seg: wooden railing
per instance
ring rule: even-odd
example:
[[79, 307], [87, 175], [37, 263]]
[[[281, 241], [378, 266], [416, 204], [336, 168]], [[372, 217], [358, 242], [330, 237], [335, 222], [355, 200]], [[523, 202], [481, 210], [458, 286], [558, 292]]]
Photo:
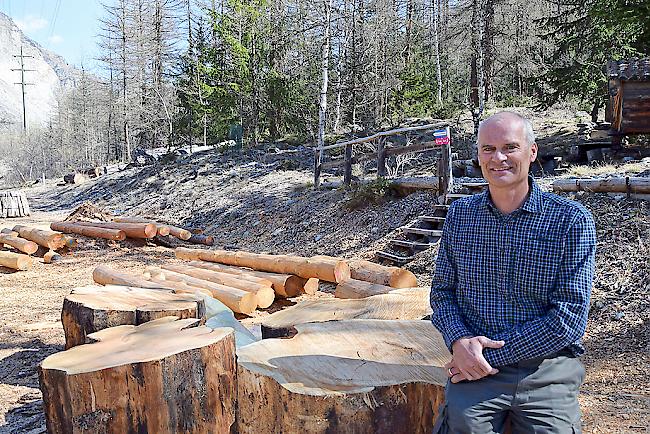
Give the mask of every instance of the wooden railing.
[[[451, 180], [451, 137], [448, 123], [442, 122], [425, 125], [400, 128], [381, 132], [365, 137], [315, 148], [314, 169], [314, 187], [319, 188], [321, 171], [324, 168], [344, 165], [343, 184], [347, 187], [351, 186], [352, 174], [352, 156], [353, 146], [364, 143], [377, 142], [377, 152], [363, 153], [356, 156], [357, 161], [377, 158], [377, 178], [387, 177], [386, 160], [387, 156], [422, 152], [433, 150], [441, 150], [441, 155], [438, 161], [439, 194], [446, 194]], [[435, 140], [411, 145], [391, 147], [385, 147], [388, 137], [404, 133], [436, 129], [447, 129], [448, 144], [437, 145]], [[325, 150], [345, 147], [343, 160], [337, 160], [324, 162]]]

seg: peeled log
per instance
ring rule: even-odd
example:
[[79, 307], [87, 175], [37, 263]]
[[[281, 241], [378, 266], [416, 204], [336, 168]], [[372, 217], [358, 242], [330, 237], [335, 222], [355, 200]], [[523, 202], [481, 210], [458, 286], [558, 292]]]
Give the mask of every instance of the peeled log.
[[553, 182], [553, 191], [578, 191], [627, 193], [629, 188], [630, 193], [646, 194], [650, 193], [650, 178], [638, 177], [631, 177], [627, 178], [614, 178], [592, 179], [559, 179]]
[[258, 307], [269, 307], [273, 302], [273, 292], [271, 288], [263, 288], [259, 290], [248, 290], [232, 287], [217, 283], [208, 281], [172, 271], [156, 269], [148, 266], [147, 271], [152, 277], [160, 280], [187, 284], [187, 285], [208, 290], [214, 298], [218, 300], [235, 312], [241, 313], [249, 315]]
[[123, 223], [148, 223], [155, 224], [157, 228], [157, 235], [162, 236], [168, 236], [170, 233], [170, 227], [166, 225], [153, 221], [145, 219], [134, 217], [116, 217], [112, 219], [114, 222]]
[[93, 227], [82, 225], [76, 223], [60, 222], [54, 222], [50, 224], [51, 229], [65, 233], [72, 233], [94, 238], [110, 239], [111, 240], [120, 241], [126, 239], [126, 235], [124, 231], [116, 229], [103, 228], [99, 227]]
[[41, 246], [45, 247], [51, 250], [57, 250], [62, 248], [67, 244], [64, 235], [60, 233], [28, 227], [21, 225], [16, 225], [13, 229], [14, 231], [19, 233], [20, 237], [34, 242]]
[[234, 341], [232, 328], [219, 328], [212, 330], [204, 326], [195, 326], [198, 320], [167, 317], [138, 326], [126, 325], [103, 330], [88, 336], [98, 342], [79, 346], [47, 357], [40, 366], [39, 377], [48, 432], [53, 434], [66, 433], [230, 433], [235, 420], [236, 371]]
[[105, 265], [99, 265], [93, 271], [93, 280], [97, 283], [103, 285], [112, 285], [129, 286], [153, 289], [165, 289], [174, 290], [174, 288], [162, 283], [155, 283], [148, 280], [143, 277], [117, 271]]
[[272, 282], [269, 280], [253, 276], [237, 275], [185, 265], [166, 264], [161, 266], [162, 269], [187, 275], [193, 277], [248, 291], [255, 291], [268, 288], [271, 289]]
[[237, 275], [246, 276], [254, 276], [271, 281], [273, 290], [277, 296], [286, 298], [289, 297], [294, 297], [303, 293], [310, 294], [314, 294], [318, 289], [320, 281], [316, 278], [305, 278], [288, 274], [281, 274], [265, 272], [231, 266], [203, 261], [193, 261], [188, 264], [193, 267]]
[[363, 260], [349, 261], [351, 273], [351, 278], [368, 282], [389, 286], [393, 288], [409, 288], [417, 286], [417, 278], [412, 272], [398, 267], [390, 267]]
[[180, 228], [173, 226], [169, 226], [170, 231], [170, 235], [171, 235], [182, 240], [188, 240], [192, 237], [192, 233], [190, 231]]
[[0, 234], [0, 244], [5, 244], [10, 246], [24, 253], [28, 254], [32, 254], [37, 252], [39, 246], [35, 242], [31, 241], [11, 235], [7, 234]]
[[28, 270], [32, 265], [32, 258], [27, 255], [4, 251], [0, 251], [0, 265], [5, 267], [17, 270]]
[[295, 325], [300, 324], [340, 320], [363, 319], [398, 320], [417, 320], [422, 319], [431, 314], [430, 297], [430, 290], [426, 288], [417, 288], [413, 289], [395, 289], [387, 294], [382, 294], [360, 299], [329, 299], [307, 300], [272, 314], [264, 318], [261, 324], [262, 338], [291, 337], [296, 333]]
[[368, 297], [381, 294], [386, 294], [396, 289], [389, 286], [381, 285], [360, 280], [352, 279], [347, 280], [347, 281], [340, 283], [336, 286], [335, 295], [336, 298], [347, 299], [356, 299]]
[[181, 318], [195, 318], [202, 319], [205, 315], [205, 305], [202, 297], [186, 294], [175, 294], [167, 290], [117, 286], [90, 286], [73, 289], [70, 295], [65, 297], [61, 316], [66, 340], [66, 349], [86, 343], [87, 335], [107, 328], [122, 325], [139, 325], [149, 321], [167, 316], [175, 316]]
[[335, 258], [316, 257], [312, 258], [284, 255], [257, 254], [243, 251], [237, 251], [188, 249], [180, 247], [175, 250], [177, 258], [188, 260], [200, 260], [250, 268], [256, 270], [284, 274], [291, 274], [306, 278], [317, 278], [325, 281], [337, 283], [346, 280], [350, 277], [350, 270], [346, 262]]
[[155, 224], [149, 223], [125, 223], [103, 222], [87, 222], [75, 221], [74, 224], [82, 226], [102, 228], [115, 229], [123, 231], [127, 237], [133, 238], [148, 239], [155, 237], [157, 233], [157, 228]]
[[444, 386], [448, 380], [444, 366], [451, 358], [441, 336], [428, 321], [352, 320], [296, 325], [297, 335], [290, 339], [265, 339], [238, 349], [238, 404], [237, 427], [242, 434], [251, 433], [374, 433], [408, 434], [431, 433], [439, 405], [444, 400]]

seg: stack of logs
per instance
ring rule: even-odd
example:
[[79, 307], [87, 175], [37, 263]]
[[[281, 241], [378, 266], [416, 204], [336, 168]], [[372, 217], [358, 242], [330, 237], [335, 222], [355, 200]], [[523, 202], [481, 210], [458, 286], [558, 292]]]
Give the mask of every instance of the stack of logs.
[[55, 222], [51, 224], [51, 229], [65, 233], [82, 235], [86, 237], [107, 239], [117, 241], [121, 241], [127, 238], [146, 239], [152, 239], [157, 236], [172, 236], [184, 241], [188, 241], [197, 244], [213, 245], [213, 237], [200, 234], [194, 234], [188, 230], [171, 225], [163, 224], [144, 219], [123, 217], [115, 217], [112, 222], [98, 221], [87, 221]]
[[[415, 275], [403, 269], [325, 256], [305, 257], [177, 248], [176, 257], [190, 262], [148, 267], [142, 275], [128, 274], [99, 265], [93, 273], [94, 281], [103, 285], [75, 289], [64, 301], [62, 317], [66, 339], [66, 351], [46, 358], [38, 371], [49, 432], [242, 432], [354, 432], [429, 433], [442, 399], [446, 377], [444, 365], [450, 358], [442, 339], [430, 323], [421, 319], [430, 313], [427, 288], [416, 288]], [[309, 300], [264, 317], [261, 342], [242, 327], [231, 311], [250, 315], [255, 308], [267, 306], [277, 297], [286, 298], [317, 291], [320, 280], [337, 284], [336, 298]], [[202, 318], [209, 304], [217, 303], [224, 309], [205, 322]]]
[[31, 255], [37, 254], [43, 257], [44, 263], [50, 263], [58, 261], [62, 258], [56, 251], [58, 250], [74, 248], [77, 244], [77, 240], [58, 232], [54, 232], [30, 227], [22, 225], [16, 225], [11, 229], [5, 228], [0, 231], [0, 246], [4, 245], [5, 248], [11, 248], [16, 251], [0, 250], [0, 265], [9, 268], [16, 270], [26, 270], [32, 267], [33, 263], [33, 259]]

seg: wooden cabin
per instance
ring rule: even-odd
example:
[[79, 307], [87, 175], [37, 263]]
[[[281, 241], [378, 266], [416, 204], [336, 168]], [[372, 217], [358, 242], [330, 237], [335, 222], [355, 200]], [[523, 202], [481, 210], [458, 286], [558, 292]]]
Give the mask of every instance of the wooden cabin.
[[609, 99], [606, 114], [606, 121], [611, 123], [612, 144], [620, 144], [623, 136], [633, 134], [650, 134], [650, 58], [645, 59], [630, 59], [608, 62], [607, 68]]

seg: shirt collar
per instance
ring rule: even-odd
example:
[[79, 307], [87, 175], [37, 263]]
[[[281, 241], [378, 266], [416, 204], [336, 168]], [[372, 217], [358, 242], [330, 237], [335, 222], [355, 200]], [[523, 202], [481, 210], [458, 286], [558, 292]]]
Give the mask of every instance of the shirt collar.
[[[542, 192], [538, 185], [534, 181], [533, 176], [528, 176], [529, 190], [529, 195], [525, 202], [519, 209], [531, 213], [538, 213], [542, 211]], [[489, 189], [486, 189], [486, 191], [482, 193], [481, 205], [487, 208], [492, 208], [493, 210], [497, 210], [490, 197]]]

